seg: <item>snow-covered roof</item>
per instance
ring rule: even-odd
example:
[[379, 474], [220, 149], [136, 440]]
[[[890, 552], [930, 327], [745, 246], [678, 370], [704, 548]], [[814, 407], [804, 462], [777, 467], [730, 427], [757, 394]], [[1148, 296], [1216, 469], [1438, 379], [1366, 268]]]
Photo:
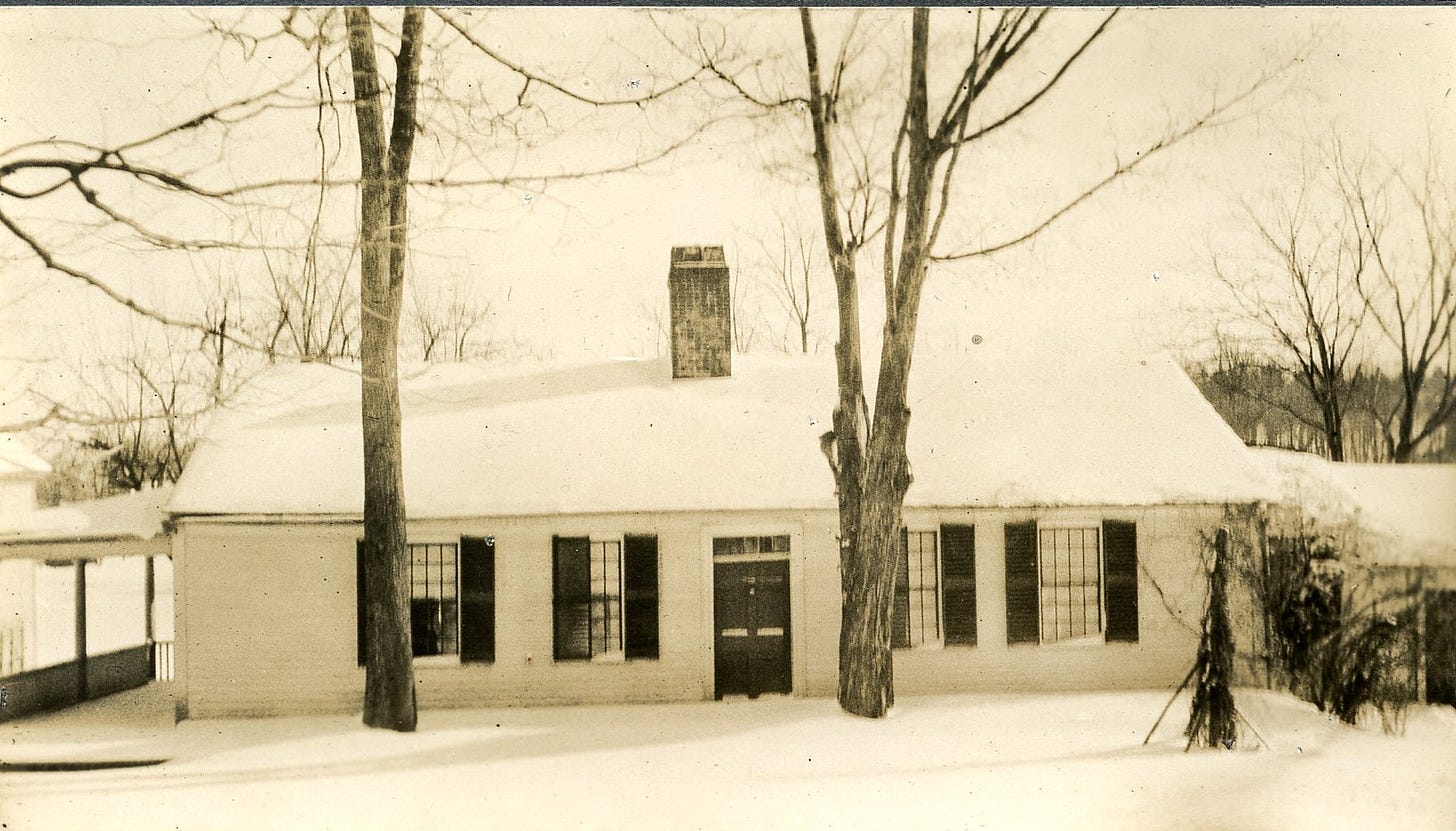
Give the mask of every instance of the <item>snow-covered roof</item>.
[[[732, 378], [672, 380], [666, 359], [627, 359], [560, 365], [434, 365], [402, 371], [404, 481], [407, 512], [414, 517], [689, 510], [834, 508], [834, 487], [818, 438], [829, 429], [836, 396], [832, 357], [734, 356]], [[1272, 495], [1264, 472], [1172, 360], [1072, 350], [1050, 355], [1005, 343], [916, 355], [911, 385], [909, 450], [914, 476], [907, 506], [1138, 505], [1262, 500]], [[358, 373], [337, 367], [306, 365], [280, 368], [259, 378], [244, 397], [218, 416], [195, 450], [169, 507], [176, 514], [359, 514], [362, 510], [362, 461]]]
[[50, 465], [30, 449], [18, 435], [7, 433], [0, 433], [0, 478], [20, 478], [39, 479], [51, 471]]
[[1274, 502], [1281, 508], [1291, 513], [1291, 518], [1322, 528], [1330, 528], [1356, 522], [1360, 507], [1354, 496], [1336, 476], [1331, 463], [1320, 455], [1304, 452], [1268, 447], [1257, 447], [1250, 450], [1269, 470], [1279, 489], [1280, 495]]
[[1456, 464], [1367, 464], [1333, 463], [1316, 454], [1261, 448], [1255, 452], [1275, 473], [1284, 494], [1280, 501], [1318, 527], [1357, 526], [1366, 536], [1360, 555], [1375, 564], [1456, 567]]
[[8, 518], [0, 528], [0, 544], [113, 539], [149, 540], [163, 533], [167, 516], [166, 506], [173, 493], [174, 485], [168, 484], [155, 488], [87, 501], [68, 503]]
[[1456, 568], [1456, 464], [1344, 464], [1335, 466], [1338, 478], [1345, 484], [1359, 504], [1365, 521], [1390, 544], [1382, 562], [1418, 563]]

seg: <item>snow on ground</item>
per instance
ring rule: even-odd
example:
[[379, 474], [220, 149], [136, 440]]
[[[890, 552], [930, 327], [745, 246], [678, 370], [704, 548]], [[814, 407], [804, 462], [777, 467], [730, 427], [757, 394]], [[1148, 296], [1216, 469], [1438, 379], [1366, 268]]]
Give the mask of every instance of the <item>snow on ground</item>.
[[1330, 829], [1448, 829], [1456, 827], [1456, 710], [1418, 707], [1400, 737], [1342, 726], [1288, 697], [1254, 690], [1239, 693], [1240, 704], [1274, 749], [1183, 753], [1179, 731], [1188, 699], [1182, 697], [1147, 748], [1140, 742], [1168, 697], [1162, 692], [904, 697], [889, 720], [870, 722], [843, 715], [832, 700], [779, 698], [657, 705], [425, 711], [414, 735], [365, 730], [354, 716], [188, 721], [173, 729], [157, 721], [163, 709], [154, 690], [113, 697], [62, 713], [0, 725], [0, 761], [170, 759], [159, 766], [117, 770], [0, 773], [0, 819], [8, 829], [96, 828], [827, 828]]

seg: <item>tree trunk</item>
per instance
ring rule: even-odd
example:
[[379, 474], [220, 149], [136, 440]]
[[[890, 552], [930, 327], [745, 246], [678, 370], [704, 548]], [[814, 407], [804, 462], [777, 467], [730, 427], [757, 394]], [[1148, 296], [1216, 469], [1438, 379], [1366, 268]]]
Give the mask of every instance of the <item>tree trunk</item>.
[[1343, 415], [1340, 411], [1337, 402], [1331, 399], [1335, 393], [1331, 392], [1321, 408], [1328, 451], [1330, 460], [1336, 462], [1344, 461]]
[[[893, 663], [891, 651], [891, 622], [903, 499], [909, 483], [908, 465], [904, 451], [909, 412], [901, 406], [899, 415], [886, 419], [877, 413], [868, 454], [858, 513], [858, 532], [848, 558], [852, 566], [845, 568], [840, 655], [840, 704], [847, 712], [871, 718], [883, 717], [894, 704]], [[877, 393], [877, 402], [887, 400]]]
[[1424, 378], [1418, 378], [1413, 389], [1411, 380], [1414, 376], [1409, 371], [1405, 371], [1404, 387], [1402, 405], [1398, 420], [1397, 440], [1395, 444], [1392, 462], [1404, 464], [1411, 462], [1414, 454], [1415, 444], [1413, 437], [1415, 429], [1415, 412], [1419, 399], [1419, 385], [1423, 384]]
[[872, 718], [883, 717], [894, 704], [891, 622], [903, 500], [911, 480], [905, 449], [909, 418], [906, 397], [920, 297], [926, 265], [930, 186], [938, 155], [930, 140], [927, 118], [928, 13], [923, 9], [915, 9], [904, 133], [909, 146], [904, 204], [892, 195], [891, 215], [903, 207], [906, 222], [899, 232], [900, 252], [893, 279], [886, 277], [887, 306], [873, 421], [866, 419], [854, 249], [844, 238], [838, 219], [838, 190], [828, 126], [835, 120], [834, 99], [823, 90], [814, 31], [808, 9], [800, 9], [808, 72], [817, 180], [827, 253], [834, 273], [839, 324], [836, 360], [839, 399], [834, 415], [836, 462], [834, 469], [840, 516], [842, 611], [839, 663], [839, 702], [846, 712]]
[[423, 14], [419, 8], [405, 10], [397, 62], [393, 123], [386, 139], [381, 85], [376, 59], [372, 16], [368, 9], [355, 7], [346, 10], [361, 161], [361, 407], [364, 465], [365, 602], [369, 611], [366, 630], [366, 677], [363, 720], [366, 725], [402, 731], [414, 731], [417, 719], [410, 628], [410, 583], [402, 470], [401, 414], [397, 372], [398, 332], [407, 244], [407, 184], [414, 132]]

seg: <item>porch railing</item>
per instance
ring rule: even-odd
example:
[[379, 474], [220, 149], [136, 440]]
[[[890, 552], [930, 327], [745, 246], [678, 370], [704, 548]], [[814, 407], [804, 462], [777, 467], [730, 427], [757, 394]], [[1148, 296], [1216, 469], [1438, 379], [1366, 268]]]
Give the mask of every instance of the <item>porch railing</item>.
[[153, 681], [173, 681], [175, 676], [174, 657], [174, 643], [170, 641], [154, 641], [152, 654], [153, 672]]

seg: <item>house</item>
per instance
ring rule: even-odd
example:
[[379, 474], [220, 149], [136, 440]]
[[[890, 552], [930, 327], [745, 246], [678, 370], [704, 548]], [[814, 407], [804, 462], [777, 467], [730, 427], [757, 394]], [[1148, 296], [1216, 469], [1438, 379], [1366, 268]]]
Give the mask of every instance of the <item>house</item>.
[[10, 511], [0, 517], [0, 662], [0, 686], [4, 686], [6, 702], [0, 720], [56, 708], [142, 685], [169, 672], [171, 631], [170, 540], [164, 529], [170, 486], [46, 508], [34, 505], [33, 482], [29, 502], [8, 502]]
[[1340, 558], [1344, 588], [1355, 607], [1371, 606], [1385, 614], [1416, 603], [1418, 637], [1417, 660], [1410, 679], [1426, 701], [1456, 704], [1456, 464], [1362, 464], [1330, 462], [1314, 454], [1262, 448], [1254, 451], [1270, 470], [1282, 496], [1268, 509], [1271, 550], [1277, 551], [1281, 541], [1304, 539]]
[[[731, 352], [727, 269], [720, 247], [673, 248], [670, 270], [671, 357], [544, 365], [433, 365], [407, 370], [400, 381], [417, 697], [422, 707], [702, 699], [741, 694], [832, 695], [836, 689], [840, 591], [834, 483], [819, 446], [837, 396], [829, 358], [741, 356]], [[1015, 336], [968, 339], [965, 349], [918, 354], [912, 376], [909, 451], [915, 474], [904, 508], [905, 546], [895, 604], [895, 683], [904, 692], [1173, 687], [1191, 666], [1204, 596], [1204, 541], [1229, 502], [1254, 503], [1270, 493], [1262, 470], [1172, 360]], [[362, 465], [357, 370], [314, 364], [278, 368], [218, 417], [196, 449], [173, 497], [179, 702], [193, 717], [358, 710], [363, 690], [361, 576]]]
[[[0, 560], [0, 678], [34, 664], [36, 599], [34, 565], [28, 562]], [[37, 455], [14, 434], [0, 434], [0, 527], [10, 527], [36, 510], [36, 487], [51, 470], [50, 465]]]

